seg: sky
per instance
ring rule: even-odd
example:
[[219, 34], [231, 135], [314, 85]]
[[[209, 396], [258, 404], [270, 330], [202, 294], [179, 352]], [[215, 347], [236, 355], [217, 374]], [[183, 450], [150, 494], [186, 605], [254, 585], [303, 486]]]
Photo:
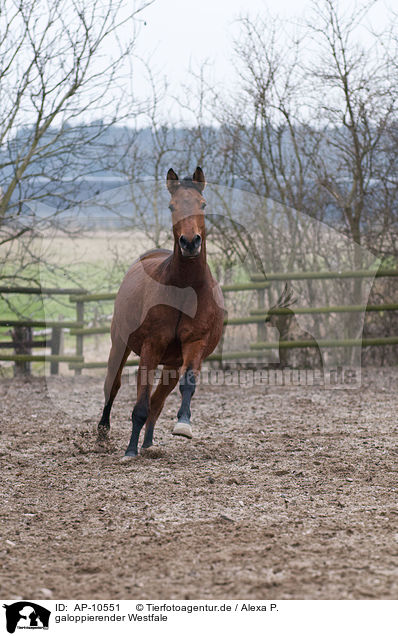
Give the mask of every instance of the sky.
[[[239, 35], [238, 19], [242, 16], [269, 13], [293, 22], [311, 14], [311, 0], [198, 0], [156, 0], [153, 4], [140, 14], [140, 28], [135, 52], [138, 57], [150, 61], [150, 67], [157, 79], [167, 78], [169, 96], [180, 93], [181, 86], [190, 81], [188, 69], [198, 70], [202, 62], [208, 61], [207, 71], [214, 84], [230, 83], [235, 77], [232, 63], [233, 51], [233, 39]], [[394, 0], [378, 0], [375, 7], [369, 12], [368, 27], [380, 28], [388, 24], [388, 7], [393, 5]], [[148, 95], [148, 85], [145, 79], [145, 69], [137, 62], [134, 83], [136, 93], [142, 96]], [[170, 102], [167, 107], [170, 118], [176, 110], [176, 105]], [[341, 0], [340, 5], [343, 9], [353, 4], [350, 0]], [[363, 0], [359, 0], [359, 4], [363, 5]], [[366, 39], [366, 30], [362, 35]]]

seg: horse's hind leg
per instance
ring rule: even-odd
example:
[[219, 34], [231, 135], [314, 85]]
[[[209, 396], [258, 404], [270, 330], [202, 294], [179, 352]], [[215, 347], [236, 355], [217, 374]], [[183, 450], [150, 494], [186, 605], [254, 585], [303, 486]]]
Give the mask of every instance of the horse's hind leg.
[[154, 427], [159, 416], [163, 408], [165, 400], [175, 387], [178, 381], [179, 377], [178, 367], [165, 366], [162, 371], [162, 375], [150, 401], [150, 405], [149, 414], [146, 423], [144, 442], [143, 441], [142, 449], [149, 448], [153, 443], [153, 437]]
[[121, 340], [115, 340], [112, 345], [108, 361], [107, 374], [104, 386], [105, 404], [101, 419], [98, 425], [98, 440], [102, 440], [107, 438], [110, 427], [110, 414], [112, 405], [121, 385], [121, 374], [126, 361], [131, 351]]

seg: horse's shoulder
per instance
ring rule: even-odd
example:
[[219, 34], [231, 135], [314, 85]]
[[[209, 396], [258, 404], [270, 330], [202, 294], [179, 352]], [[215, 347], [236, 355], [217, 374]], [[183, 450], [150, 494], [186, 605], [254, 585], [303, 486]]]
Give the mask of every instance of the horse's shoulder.
[[[165, 249], [159, 249], [155, 248], [147, 251], [136, 258], [130, 267], [129, 271], [127, 273], [127, 277], [137, 273], [137, 271], [142, 271], [143, 266], [145, 271], [151, 271], [168, 258], [172, 255], [172, 251]], [[142, 263], [144, 265], [139, 265]]]
[[213, 277], [209, 267], [208, 272], [208, 281], [207, 285], [208, 292], [211, 296], [215, 302], [218, 307], [224, 311], [225, 311], [224, 299], [221, 287], [217, 280]]
[[142, 254], [137, 260], [138, 261], [161, 257], [161, 256], [166, 257], [173, 253], [170, 250], [161, 248], [155, 248], [150, 250], [149, 250]]

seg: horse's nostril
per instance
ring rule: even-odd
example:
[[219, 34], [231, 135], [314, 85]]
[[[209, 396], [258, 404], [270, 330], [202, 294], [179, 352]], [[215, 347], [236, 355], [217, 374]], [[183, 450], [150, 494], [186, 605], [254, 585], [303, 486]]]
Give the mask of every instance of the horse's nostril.
[[197, 250], [200, 247], [201, 243], [201, 236], [197, 233], [191, 241], [190, 241], [183, 235], [180, 236], [179, 241], [181, 248], [191, 251]]

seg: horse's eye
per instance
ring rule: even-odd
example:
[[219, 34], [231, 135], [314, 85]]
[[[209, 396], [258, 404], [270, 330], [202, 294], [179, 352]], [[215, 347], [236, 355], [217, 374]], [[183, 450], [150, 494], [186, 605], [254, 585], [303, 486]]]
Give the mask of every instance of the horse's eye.
[[201, 207], [202, 210], [205, 209], [206, 205], [206, 204], [207, 203], [203, 202], [200, 207]]
[[169, 206], [169, 210], [172, 212], [176, 210], [175, 209], [174, 205], [170, 204]]

